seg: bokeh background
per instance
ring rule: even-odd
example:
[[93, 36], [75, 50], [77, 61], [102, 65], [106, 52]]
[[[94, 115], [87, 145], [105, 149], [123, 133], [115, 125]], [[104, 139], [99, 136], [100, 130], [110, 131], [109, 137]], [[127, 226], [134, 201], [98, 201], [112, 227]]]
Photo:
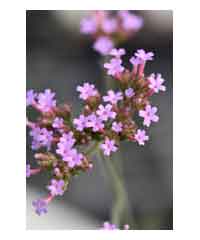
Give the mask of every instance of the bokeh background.
[[[160, 72], [166, 80], [167, 92], [159, 94], [153, 97], [153, 104], [159, 107], [160, 121], [149, 129], [150, 140], [144, 148], [132, 143], [122, 144], [122, 149], [125, 180], [131, 203], [132, 213], [135, 217], [139, 229], [173, 229], [173, 128], [172, 124], [173, 104], [173, 21], [173, 12], [166, 11], [134, 11], [144, 17], [144, 26], [140, 32], [121, 46], [127, 50], [129, 57], [136, 50], [142, 48], [155, 52], [155, 61], [147, 63], [146, 73]], [[27, 89], [32, 88], [39, 91], [49, 87], [56, 92], [57, 100], [61, 102], [66, 101], [73, 105], [73, 110], [78, 113], [81, 106], [76, 90], [76, 86], [86, 81], [93, 83], [102, 91], [106, 90], [102, 78], [100, 55], [91, 48], [92, 42], [87, 36], [81, 35], [79, 29], [80, 19], [89, 12], [83, 11], [38, 11], [28, 10], [26, 14], [27, 32], [27, 57]], [[74, 178], [68, 190], [62, 198], [58, 198], [50, 204], [48, 214], [41, 217], [36, 216], [31, 206], [32, 200], [45, 195], [45, 187], [47, 183], [47, 176], [42, 174], [33, 177], [27, 180], [27, 229], [97, 229], [103, 221], [109, 220], [109, 213], [112, 203], [112, 193], [109, 184], [103, 176], [98, 162], [94, 160], [94, 170], [90, 173]], [[27, 133], [27, 160], [34, 165], [33, 154], [30, 149], [30, 140]]]

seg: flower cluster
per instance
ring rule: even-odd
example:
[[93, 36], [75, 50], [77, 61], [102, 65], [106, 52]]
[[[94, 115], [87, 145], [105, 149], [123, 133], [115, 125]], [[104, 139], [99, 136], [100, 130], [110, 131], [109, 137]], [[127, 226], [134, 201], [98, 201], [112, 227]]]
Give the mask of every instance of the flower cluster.
[[95, 40], [93, 48], [102, 55], [107, 55], [111, 50], [115, 46], [119, 43], [125, 40], [130, 36], [140, 30], [143, 25], [143, 20], [141, 17], [134, 14], [128, 11], [123, 10], [115, 12], [109, 11], [94, 11], [88, 16], [82, 19], [80, 26], [81, 33], [92, 36]]
[[[146, 63], [153, 60], [154, 54], [141, 49], [137, 50], [130, 59], [131, 67], [129, 69], [124, 66], [122, 57], [126, 54], [125, 49], [119, 49], [113, 48], [110, 53], [111, 60], [103, 65], [109, 75], [115, 80], [118, 86], [118, 90], [108, 90], [106, 94], [102, 96], [93, 84], [87, 83], [77, 87], [77, 91], [81, 100], [83, 100], [83, 105], [82, 110], [77, 117], [72, 117], [72, 111], [70, 106], [66, 104], [62, 105], [56, 105], [55, 93], [48, 89], [41, 93], [36, 93], [32, 90], [27, 91], [27, 106], [32, 107], [39, 112], [39, 117], [34, 120], [27, 120], [27, 125], [30, 129], [30, 135], [32, 139], [32, 150], [40, 151], [34, 155], [39, 167], [35, 169], [31, 169], [29, 163], [26, 168], [26, 176], [29, 177], [43, 171], [50, 171], [51, 175], [50, 183], [47, 187], [49, 194], [46, 198], [34, 201], [33, 205], [37, 214], [40, 215], [47, 212], [47, 205], [54, 197], [63, 195], [66, 190], [70, 180], [73, 176], [78, 174], [82, 171], [90, 170], [93, 166], [90, 154], [92, 149], [96, 148], [101, 151], [107, 157], [117, 151], [122, 141], [131, 141], [143, 146], [149, 138], [144, 127], [148, 128], [153, 122], [158, 122], [157, 107], [151, 105], [150, 98], [153, 94], [167, 89], [163, 84], [164, 80], [160, 74], [151, 74], [147, 77], [144, 72]], [[105, 222], [104, 229], [117, 229], [114, 225]], [[140, 123], [138, 117], [142, 119]]]

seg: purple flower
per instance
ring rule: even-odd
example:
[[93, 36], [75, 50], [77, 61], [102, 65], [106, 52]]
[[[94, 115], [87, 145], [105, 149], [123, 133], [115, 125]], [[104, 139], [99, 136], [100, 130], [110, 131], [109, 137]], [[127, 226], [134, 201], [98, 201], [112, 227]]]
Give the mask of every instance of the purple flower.
[[31, 176], [31, 171], [30, 164], [27, 164], [26, 167], [26, 176], [27, 178]]
[[149, 78], [148, 76], [149, 86], [149, 88], [153, 90], [156, 94], [157, 93], [160, 91], [166, 91], [166, 87], [162, 85], [165, 80], [162, 78], [161, 74], [157, 74], [157, 78], [155, 75], [156, 74], [151, 74]]
[[138, 31], [143, 25], [143, 19], [140, 17], [130, 13], [131, 12], [125, 11], [120, 11], [119, 15], [121, 16], [122, 20], [122, 26], [126, 31], [133, 30]]
[[52, 90], [48, 89], [47, 89], [43, 92], [45, 93], [39, 93], [38, 98], [38, 107], [41, 111], [46, 112], [48, 112], [53, 109], [52, 108], [56, 106], [56, 100], [54, 100], [55, 95], [56, 94], [50, 91]]
[[141, 49], [139, 49], [135, 54], [135, 56], [141, 60], [141, 61], [145, 62], [149, 60], [153, 60], [154, 53], [152, 52], [145, 52], [145, 50]]
[[104, 107], [103, 105], [99, 105], [98, 110], [96, 112], [98, 116], [99, 116], [102, 121], [107, 121], [109, 118], [114, 119], [115, 119], [116, 115], [116, 112], [112, 111], [112, 105], [110, 104], [108, 104]]
[[77, 91], [80, 92], [80, 99], [86, 100], [90, 97], [95, 96], [98, 94], [97, 90], [96, 90], [94, 85], [93, 84], [85, 83], [84, 82], [83, 86], [77, 86]]
[[68, 162], [68, 166], [71, 168], [75, 167], [76, 166], [80, 166], [82, 164], [83, 156], [80, 152], [79, 154], [76, 149], [72, 149], [70, 154], [72, 155], [65, 158], [67, 159], [64, 159]]
[[118, 230], [115, 224], [112, 224], [108, 222], [104, 222], [103, 227], [102, 226], [101, 230]]
[[133, 89], [131, 88], [129, 88], [125, 90], [125, 96], [128, 98], [130, 98], [135, 95], [135, 93]]
[[123, 99], [123, 97], [122, 92], [116, 92], [116, 93], [112, 90], [110, 90], [106, 93], [108, 94], [107, 96], [103, 96], [104, 103], [105, 102], [110, 102], [112, 104], [117, 104], [118, 101]]
[[32, 90], [28, 90], [26, 94], [26, 106], [29, 106], [34, 104], [37, 96], [37, 93], [33, 92], [35, 91], [31, 89]]
[[95, 42], [93, 46], [94, 49], [98, 52], [103, 55], [105, 55], [109, 54], [109, 53], [113, 47], [114, 45], [111, 39], [107, 37], [99, 37]]
[[159, 118], [157, 115], [154, 114], [157, 112], [157, 107], [151, 107], [151, 105], [147, 105], [145, 108], [145, 110], [140, 110], [139, 112], [139, 116], [144, 118], [144, 123], [143, 121], [144, 126], [145, 126], [149, 127], [151, 123], [151, 121], [154, 122], [158, 122]]
[[47, 201], [46, 201], [43, 199], [40, 199], [33, 201], [32, 204], [35, 209], [35, 211], [39, 216], [43, 214], [46, 214], [47, 212]]
[[132, 56], [129, 61], [131, 61], [129, 62], [135, 66], [137, 66], [142, 63], [141, 59], [137, 57]]
[[50, 192], [52, 196], [56, 196], [58, 195], [62, 196], [64, 193], [64, 187], [65, 183], [64, 180], [61, 179], [61, 180], [52, 179], [51, 181], [51, 185], [47, 186], [47, 188]]
[[112, 33], [116, 31], [117, 29], [117, 23], [116, 19], [112, 18], [110, 19], [106, 18], [102, 23], [102, 28], [104, 32], [110, 34], [108, 33]]
[[77, 166], [81, 165], [83, 157], [83, 155], [77, 152], [78, 151], [74, 148], [72, 148], [74, 145], [76, 141], [73, 136], [73, 132], [68, 132], [70, 133], [65, 134], [64, 133], [60, 139], [60, 141], [57, 145], [56, 153], [62, 156], [63, 161], [67, 162], [69, 167], [72, 168], [75, 166]]
[[54, 129], [55, 128], [58, 129], [63, 127], [64, 122], [63, 118], [56, 117], [53, 121], [52, 125]]
[[124, 67], [120, 64], [122, 64], [122, 60], [118, 58], [112, 58], [109, 63], [105, 63], [104, 65], [104, 69], [105, 67], [108, 71], [107, 72], [108, 75], [115, 76], [115, 75], [120, 73], [124, 71]]
[[82, 130], [86, 127], [87, 121], [87, 117], [86, 117], [82, 114], [78, 117], [80, 118], [75, 118], [73, 121], [74, 125], [75, 125], [77, 130], [80, 131], [84, 131]]
[[82, 162], [83, 156], [80, 152], [79, 154], [75, 148], [71, 148], [73, 149], [67, 149], [64, 155], [63, 156], [63, 161], [67, 162], [69, 167], [72, 168], [75, 166], [80, 166]]
[[69, 132], [68, 134], [64, 133], [60, 139], [59, 143], [57, 145], [56, 153], [61, 155], [64, 158], [66, 154], [74, 145], [76, 141], [73, 136], [73, 132]]
[[35, 150], [39, 149], [41, 147], [47, 147], [49, 150], [53, 139], [53, 132], [48, 130], [45, 128], [34, 127], [30, 132], [30, 137], [31, 135], [33, 139], [32, 144], [32, 149]]
[[110, 51], [110, 55], [116, 57], [117, 58], [121, 58], [121, 56], [125, 55], [126, 52], [125, 49], [122, 48], [118, 49], [115, 48]]
[[104, 127], [104, 123], [103, 123], [101, 118], [98, 117], [94, 114], [92, 114], [88, 116], [87, 119], [87, 124], [86, 122], [87, 127], [92, 128], [93, 132], [96, 132], [102, 130]]
[[145, 141], [149, 140], [149, 138], [146, 134], [146, 132], [147, 131], [138, 129], [137, 132], [134, 137], [135, 137], [135, 139], [138, 143], [140, 145], [144, 145], [145, 143]]
[[122, 126], [123, 126], [121, 122], [116, 123], [118, 122], [113, 122], [112, 125], [112, 130], [116, 132], [117, 133], [121, 132], [122, 130]]
[[118, 148], [115, 146], [115, 141], [113, 140], [108, 139], [110, 138], [106, 138], [103, 144], [100, 145], [100, 148], [104, 151], [104, 155], [106, 156], [110, 156], [111, 152], [116, 152]]
[[97, 24], [95, 18], [91, 17], [87, 17], [83, 19], [82, 18], [80, 25], [80, 29], [81, 33], [88, 34], [92, 34], [96, 33], [97, 29]]

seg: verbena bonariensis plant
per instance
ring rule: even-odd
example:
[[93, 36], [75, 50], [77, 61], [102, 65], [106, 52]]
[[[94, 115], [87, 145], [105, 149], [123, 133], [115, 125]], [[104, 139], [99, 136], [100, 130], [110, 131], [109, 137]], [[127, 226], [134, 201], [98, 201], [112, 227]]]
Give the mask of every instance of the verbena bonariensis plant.
[[127, 40], [131, 36], [140, 30], [143, 25], [143, 20], [141, 17], [134, 14], [128, 11], [118, 11], [114, 13], [111, 11], [92, 11], [90, 15], [82, 19], [80, 27], [81, 33], [91, 36], [94, 40], [93, 48], [102, 55], [107, 55], [113, 47], [120, 43]]
[[[55, 97], [55, 93], [48, 89], [41, 93], [37, 93], [33, 90], [28, 90], [26, 99], [28, 107], [32, 107], [40, 114], [36, 120], [27, 120], [27, 125], [30, 129], [30, 135], [32, 138], [32, 143], [31, 148], [36, 151], [35, 158], [39, 167], [34, 169], [28, 164], [26, 168], [26, 176], [29, 177], [43, 171], [48, 171], [51, 176], [49, 184], [47, 187], [49, 194], [45, 197], [32, 202], [37, 214], [40, 215], [47, 213], [47, 205], [57, 196], [62, 196], [67, 189], [69, 183], [72, 177], [86, 171], [91, 171], [93, 165], [92, 158], [93, 154], [99, 154], [105, 160], [105, 164], [108, 164], [111, 171], [111, 175], [119, 190], [119, 197], [122, 197], [125, 205], [128, 204], [125, 198], [125, 194], [120, 177], [115, 171], [109, 158], [113, 153], [117, 151], [122, 141], [131, 141], [143, 146], [149, 138], [144, 127], [147, 128], [153, 123], [158, 122], [157, 107], [151, 105], [150, 99], [152, 95], [167, 89], [163, 85], [164, 80], [160, 74], [151, 74], [146, 76], [144, 72], [147, 61], [152, 61], [154, 56], [153, 52], [147, 52], [140, 48], [130, 59], [130, 69], [126, 68], [123, 64], [122, 58], [125, 54], [125, 49], [117, 49], [115, 48], [110, 51], [110, 61], [104, 64], [107, 74], [113, 78], [117, 85], [117, 90], [109, 89], [106, 94], [102, 96], [95, 86], [87, 82], [76, 88], [79, 93], [79, 98], [84, 101], [81, 113], [75, 118], [72, 117], [72, 109], [68, 104], [58, 105]], [[103, 228], [111, 230], [117, 229], [116, 225], [105, 222]], [[136, 121], [138, 115], [142, 118], [144, 124]], [[120, 203], [120, 212], [123, 208], [121, 198]], [[123, 229], [128, 229], [129, 225], [125, 225]]]

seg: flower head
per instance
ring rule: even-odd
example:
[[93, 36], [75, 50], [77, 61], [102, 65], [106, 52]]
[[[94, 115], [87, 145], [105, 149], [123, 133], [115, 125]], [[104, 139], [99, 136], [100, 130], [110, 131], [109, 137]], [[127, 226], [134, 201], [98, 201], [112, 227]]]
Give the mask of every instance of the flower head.
[[112, 58], [109, 63], [105, 63], [104, 65], [104, 69], [105, 67], [108, 71], [107, 72], [108, 75], [114, 76], [124, 71], [124, 67], [120, 64], [122, 64], [122, 60], [119, 58]]
[[110, 156], [111, 152], [116, 152], [118, 148], [117, 148], [115, 144], [115, 140], [111, 140], [108, 138], [106, 138], [103, 144], [100, 145], [100, 147], [103, 151], [105, 156]]
[[157, 107], [151, 107], [151, 105], [147, 105], [145, 108], [145, 110], [140, 110], [139, 112], [139, 116], [144, 118], [144, 123], [143, 121], [144, 126], [145, 126], [149, 127], [151, 123], [151, 121], [154, 122], [158, 122], [159, 118], [155, 113], [157, 112]]
[[34, 201], [33, 200], [32, 204], [35, 209], [35, 211], [39, 216], [43, 214], [46, 214], [47, 212], [47, 206], [48, 204], [46, 200], [42, 199], [39, 199]]
[[45, 93], [39, 93], [38, 98], [38, 107], [41, 111], [46, 112], [48, 112], [53, 109], [56, 105], [56, 100], [54, 99], [55, 95], [56, 94], [50, 91], [52, 90], [48, 89], [47, 89], [43, 92]]
[[64, 187], [65, 183], [64, 180], [61, 179], [61, 180], [52, 179], [51, 182], [52, 183], [48, 186], [47, 187], [50, 192], [52, 196], [56, 196], [58, 195], [62, 196], [64, 193]]
[[118, 101], [123, 99], [123, 97], [122, 92], [116, 92], [116, 93], [112, 90], [110, 90], [106, 93], [108, 94], [107, 96], [103, 96], [104, 103], [105, 102], [110, 102], [112, 104], [117, 104]]
[[120, 133], [122, 130], [122, 128], [123, 126], [121, 122], [116, 123], [118, 122], [113, 122], [112, 125], [112, 130], [117, 133]]
[[125, 96], [128, 98], [130, 98], [134, 96], [135, 94], [134, 90], [131, 88], [129, 88], [125, 90]]
[[146, 134], [146, 132], [147, 131], [143, 130], [138, 129], [137, 132], [134, 137], [136, 141], [137, 141], [139, 145], [144, 145], [145, 143], [145, 141], [149, 140], [149, 138]]
[[96, 112], [98, 116], [99, 116], [102, 121], [107, 121], [109, 118], [114, 119], [115, 119], [116, 115], [116, 111], [115, 113], [112, 109], [112, 105], [110, 104], [108, 104], [104, 107], [103, 105], [99, 105], [98, 110]]
[[80, 92], [80, 99], [86, 100], [90, 97], [96, 96], [98, 93], [93, 84], [85, 83], [84, 82], [83, 86], [79, 86], [77, 87], [77, 91]]
[[112, 56], [116, 57], [117, 58], [121, 58], [121, 56], [125, 55], [126, 52], [125, 49], [122, 48], [118, 49], [115, 48], [111, 50], [109, 54]]
[[145, 50], [141, 49], [139, 49], [135, 54], [135, 56], [139, 59], [144, 62], [151, 60], [153, 60], [154, 53], [152, 52], [145, 52]]
[[152, 74], [148, 77], [147, 81], [148, 79], [149, 84], [149, 88], [153, 90], [156, 94], [157, 93], [160, 91], [166, 91], [166, 87], [163, 85], [162, 85], [165, 80], [162, 78], [161, 74], [157, 74], [157, 78], [155, 75], [156, 74]]
[[110, 50], [112, 49], [114, 45], [111, 39], [107, 37], [102, 36], [104, 37], [99, 37], [95, 42], [93, 46], [94, 49], [98, 52], [103, 55], [105, 55], [109, 54]]
[[81, 33], [88, 34], [94, 34], [97, 30], [97, 24], [95, 18], [91, 17], [87, 17], [83, 19], [82, 18], [80, 25], [80, 29]]
[[26, 94], [26, 106], [29, 106], [34, 104], [36, 100], [37, 95], [38, 94], [33, 91], [35, 90], [30, 89], [32, 90], [28, 90]]

